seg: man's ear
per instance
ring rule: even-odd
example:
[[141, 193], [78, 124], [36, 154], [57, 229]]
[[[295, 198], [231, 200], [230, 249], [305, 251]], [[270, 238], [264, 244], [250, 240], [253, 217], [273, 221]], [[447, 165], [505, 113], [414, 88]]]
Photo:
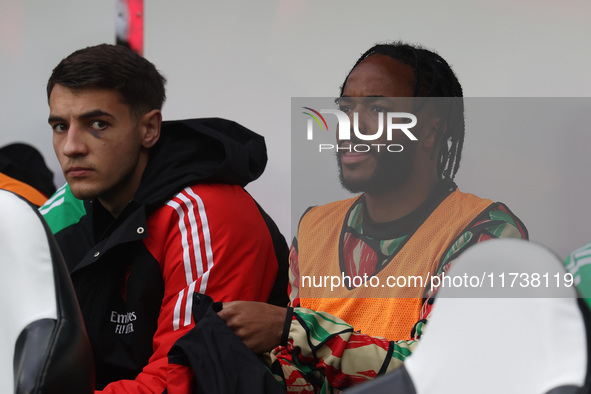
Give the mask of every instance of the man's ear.
[[140, 120], [140, 126], [142, 134], [142, 146], [147, 149], [150, 148], [156, 144], [160, 137], [161, 128], [162, 120], [162, 115], [160, 110], [155, 109], [143, 115]]
[[430, 150], [434, 148], [437, 138], [437, 136], [441, 128], [444, 136], [445, 134], [447, 125], [441, 117], [432, 117], [424, 129], [423, 135], [419, 139], [424, 147]]

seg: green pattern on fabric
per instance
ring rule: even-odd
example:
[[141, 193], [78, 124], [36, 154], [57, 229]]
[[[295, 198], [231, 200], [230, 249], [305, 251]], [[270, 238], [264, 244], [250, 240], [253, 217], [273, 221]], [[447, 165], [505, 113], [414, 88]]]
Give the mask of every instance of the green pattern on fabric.
[[357, 204], [353, 209], [350, 214], [348, 220], [348, 226], [352, 228], [357, 234], [362, 234], [363, 220], [363, 204]]
[[449, 250], [445, 256], [443, 260], [443, 264], [441, 264], [436, 274], [437, 275], [441, 274], [447, 262], [451, 260], [452, 256], [454, 255], [465, 247], [473, 237], [473, 233], [469, 230], [464, 233], [460, 235]]
[[425, 323], [421, 321], [422, 322], [418, 322], [415, 326], [415, 330], [416, 332], [415, 337], [419, 338], [423, 333], [424, 331]]
[[390, 240], [384, 240], [380, 242], [380, 246], [381, 250], [384, 255], [389, 257], [392, 256], [397, 249], [400, 245], [406, 238], [406, 236], [405, 236]]
[[499, 209], [497, 209], [490, 212], [489, 213], [489, 217], [493, 220], [500, 220], [511, 224], [515, 227], [518, 227], [514, 220], [512, 216], [506, 212]]
[[488, 231], [490, 233], [496, 237], [496, 238], [500, 238], [507, 227], [512, 225], [508, 223], [503, 223], [489, 228]]
[[299, 371], [300, 371], [305, 374], [311, 374], [315, 372], [316, 371], [314, 367], [307, 362], [303, 362], [297, 358], [293, 358], [293, 365], [295, 365]]
[[327, 321], [333, 325], [342, 327], [346, 329], [350, 329], [349, 325], [341, 321], [341, 322], [328, 318], [330, 315], [322, 313], [314, 314], [300, 313], [297, 311], [293, 311], [306, 322], [306, 326], [309, 328], [311, 337], [315, 340], [321, 342], [327, 338], [332, 333], [327, 330], [329, 330], [338, 332], [343, 330], [341, 329], [337, 330], [333, 330], [332, 326], [325, 328], [320, 320]]
[[[402, 347], [396, 344], [393, 353], [393, 357], [394, 357], [402, 361], [403, 361], [409, 356], [413, 353], [412, 352], [409, 347]], [[418, 341], [409, 341], [405, 344], [410, 345]]]
[[[515, 230], [516, 233], [519, 234], [518, 228], [512, 216], [508, 213], [500, 209], [495, 209], [488, 212], [489, 219], [482, 220], [480, 224], [495, 221], [503, 221], [503, 223], [489, 227], [485, 230], [494, 237], [501, 238], [512, 235], [509, 233], [504, 233], [508, 230]], [[473, 231], [468, 230], [459, 237], [446, 254], [436, 274], [437, 275], [441, 274], [448, 262], [453, 260], [455, 255], [463, 249], [473, 239]]]
[[579, 293], [584, 299], [588, 306], [591, 308], [591, 242], [572, 252], [564, 261], [565, 268], [573, 275], [575, 285]]
[[66, 183], [55, 192], [39, 210], [48, 224], [53, 234], [57, 233], [65, 228], [77, 223], [86, 215], [86, 212], [83, 201], [76, 198], [72, 193], [68, 184]]

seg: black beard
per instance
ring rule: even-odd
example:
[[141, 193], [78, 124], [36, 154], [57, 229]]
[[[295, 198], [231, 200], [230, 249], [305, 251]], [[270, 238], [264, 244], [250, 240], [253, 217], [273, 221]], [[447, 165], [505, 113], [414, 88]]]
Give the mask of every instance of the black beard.
[[409, 143], [404, 146], [403, 151], [399, 152], [390, 152], [386, 150], [382, 150], [379, 152], [371, 151], [371, 153], [376, 159], [376, 167], [373, 173], [367, 179], [349, 180], [344, 179], [341, 159], [339, 153], [336, 154], [339, 171], [339, 179], [343, 187], [351, 193], [357, 193], [364, 192], [370, 194], [378, 194], [397, 189], [407, 181], [411, 174], [416, 153], [416, 144]]

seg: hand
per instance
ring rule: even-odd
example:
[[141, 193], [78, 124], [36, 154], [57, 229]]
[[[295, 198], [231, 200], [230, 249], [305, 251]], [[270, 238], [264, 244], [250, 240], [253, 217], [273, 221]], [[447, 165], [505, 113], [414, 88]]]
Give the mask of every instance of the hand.
[[234, 301], [223, 304], [223, 309], [217, 313], [254, 354], [258, 354], [270, 351], [280, 344], [287, 313], [287, 309], [273, 305], [260, 302], [248, 301]]

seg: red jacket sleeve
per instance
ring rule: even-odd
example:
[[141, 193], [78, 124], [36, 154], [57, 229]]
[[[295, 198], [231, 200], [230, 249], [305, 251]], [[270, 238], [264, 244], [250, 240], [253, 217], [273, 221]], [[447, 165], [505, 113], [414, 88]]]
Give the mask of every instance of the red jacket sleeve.
[[[167, 353], [176, 341], [195, 325], [191, 315], [193, 292], [207, 293], [215, 301], [225, 302], [235, 300], [267, 301], [277, 274], [277, 261], [271, 236], [253, 198], [241, 186], [227, 185], [197, 185], [185, 189], [149, 217], [146, 245], [153, 256], [159, 261], [165, 288], [156, 332], [153, 343], [154, 352], [147, 365], [134, 381], [120, 381], [109, 384], [102, 393], [162, 393], [166, 386], [168, 364]], [[169, 378], [175, 380], [174, 384], [182, 384], [184, 372], [170, 367]], [[170, 371], [179, 372], [173, 375]]]

